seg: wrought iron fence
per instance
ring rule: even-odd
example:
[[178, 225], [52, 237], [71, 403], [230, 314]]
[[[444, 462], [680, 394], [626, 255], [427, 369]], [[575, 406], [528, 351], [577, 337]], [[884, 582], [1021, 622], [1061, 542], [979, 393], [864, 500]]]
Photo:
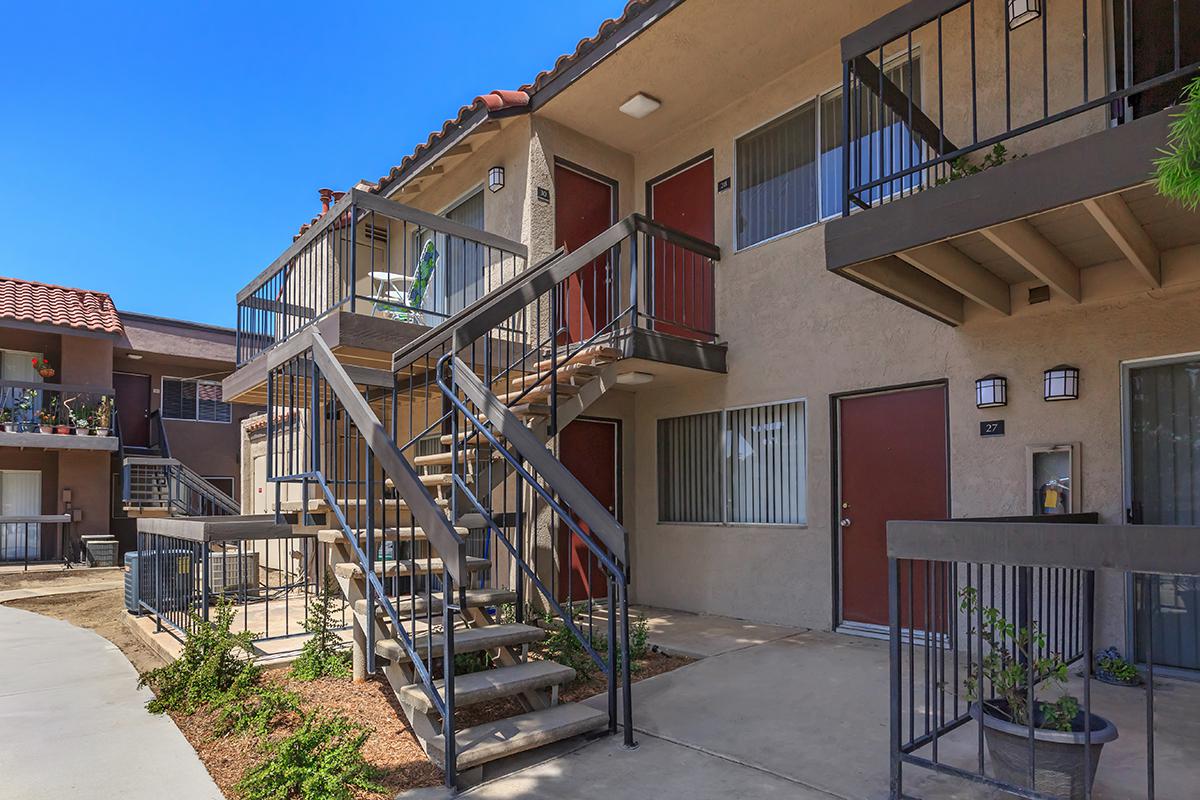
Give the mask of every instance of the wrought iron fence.
[[[1098, 3], [1093, 0], [1023, 4], [972, 0], [909, 3], [842, 40], [843, 84], [840, 97], [830, 99], [841, 104], [840, 162], [821, 166], [826, 177], [842, 184], [842, 213], [891, 201], [996, 164], [1021, 152], [979, 153], [1055, 125], [1064, 130], [1049, 137], [1022, 139], [1039, 148], [1150, 114], [1177, 102], [1186, 78], [1200, 73], [1200, 9], [1190, 2], [1136, 4], [1131, 0]], [[1030, 5], [1036, 10], [1025, 24], [1011, 24], [1014, 5]]]
[[[157, 631], [165, 630], [182, 640], [192, 633], [199, 621], [208, 621], [216, 604], [227, 603], [233, 607], [235, 628], [253, 633], [257, 642], [304, 637], [309, 603], [322, 591], [330, 574], [328, 547], [311, 534], [296, 534], [285, 528], [276, 535], [212, 534], [198, 527], [195, 531], [178, 529], [176, 535], [143, 530], [157, 521], [141, 521], [137, 538], [137, 551], [131, 567], [135, 575], [134, 595], [141, 611], [154, 619]], [[349, 628], [349, 610], [339, 594], [334, 591], [341, 629]]]
[[0, 516], [0, 563], [22, 563], [26, 570], [31, 563], [51, 561], [71, 557], [70, 526], [73, 518], [68, 514], [58, 515], [14, 515]]
[[346, 194], [237, 296], [237, 362], [241, 365], [337, 309], [431, 327], [471, 304], [526, 268], [528, 251], [523, 244], [356, 189]]
[[[1200, 574], [1200, 557], [1192, 543], [1199, 528], [1097, 525], [1093, 514], [1054, 517], [888, 523], [890, 649], [891, 798], [914, 798], [905, 767], [917, 768], [1017, 797], [1041, 800], [1065, 797], [1090, 799], [1102, 748], [1118, 734], [1094, 694], [1096, 574], [1105, 569], [1141, 574]], [[1141, 668], [1146, 715], [1144, 788], [1146, 798], [1155, 798], [1155, 670], [1152, 644]], [[1073, 701], [1057, 703], [1062, 683]], [[1125, 749], [1121, 769], [1136, 769]]]

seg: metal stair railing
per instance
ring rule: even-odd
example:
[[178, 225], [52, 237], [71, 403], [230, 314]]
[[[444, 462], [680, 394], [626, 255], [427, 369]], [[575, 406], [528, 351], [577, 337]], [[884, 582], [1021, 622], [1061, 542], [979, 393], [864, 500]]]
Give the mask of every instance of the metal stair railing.
[[[327, 527], [339, 529], [364, 577], [365, 625], [355, 634], [370, 674], [376, 672], [376, 609], [382, 608], [394, 636], [412, 666], [414, 682], [420, 683], [443, 722], [446, 786], [455, 786], [454, 691], [455, 617], [465, 604], [463, 594], [469, 577], [465, 543], [387, 431], [396, 394], [391, 373], [341, 365], [316, 330], [308, 330], [269, 355], [267, 480], [276, 485], [276, 509], [282, 508], [282, 487], [288, 483], [300, 485], [299, 522], [306, 523], [325, 506]], [[433, 676], [440, 660], [443, 684], [439, 690]], [[402, 603], [408, 610], [406, 617], [399, 614]], [[441, 612], [433, 616], [440, 599]]]
[[174, 458], [131, 456], [122, 459], [122, 498], [125, 508], [165, 508], [174, 516], [212, 516], [241, 514], [240, 504], [180, 461]]

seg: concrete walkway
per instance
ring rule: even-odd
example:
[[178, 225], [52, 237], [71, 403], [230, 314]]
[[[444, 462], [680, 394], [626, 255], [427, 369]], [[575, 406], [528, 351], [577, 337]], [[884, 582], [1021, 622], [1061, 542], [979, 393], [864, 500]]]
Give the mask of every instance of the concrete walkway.
[[4, 796], [29, 800], [58, 800], [77, 797], [118, 798], [125, 800], [222, 800], [222, 796], [190, 745], [168, 717], [151, 716], [143, 707], [149, 696], [148, 690], [136, 690], [137, 673], [116, 646], [93, 633], [61, 621], [13, 608], [0, 607], [0, 773]]

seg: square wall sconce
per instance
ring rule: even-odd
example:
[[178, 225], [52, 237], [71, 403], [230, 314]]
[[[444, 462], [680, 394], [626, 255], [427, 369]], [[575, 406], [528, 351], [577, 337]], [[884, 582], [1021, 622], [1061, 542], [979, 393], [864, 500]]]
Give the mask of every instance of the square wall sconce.
[[1041, 0], [1006, 0], [1006, 9], [1008, 28], [1013, 30], [1041, 16]]
[[1049, 401], [1072, 400], [1079, 398], [1079, 387], [1080, 369], [1063, 364], [1044, 371], [1044, 400]]
[[493, 193], [498, 191], [504, 187], [505, 183], [505, 171], [503, 166], [496, 165], [490, 168], [488, 174], [488, 187]]
[[976, 406], [981, 409], [1007, 406], [1007, 379], [1003, 376], [991, 374], [975, 381], [976, 395]]

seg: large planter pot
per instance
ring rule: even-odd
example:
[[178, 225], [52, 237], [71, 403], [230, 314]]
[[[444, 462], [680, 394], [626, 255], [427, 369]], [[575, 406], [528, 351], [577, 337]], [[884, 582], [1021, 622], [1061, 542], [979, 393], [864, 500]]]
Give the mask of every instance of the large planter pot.
[[89, 428], [85, 426], [76, 426], [74, 430], [77, 436], [85, 436], [89, 435]]
[[[1095, 714], [1090, 714], [1090, 764], [1084, 765], [1086, 736], [1083, 711], [1074, 720], [1071, 732], [1034, 728], [1035, 790], [1053, 797], [1074, 800], [1085, 798], [1085, 785], [1090, 786], [1094, 779], [1103, 745], [1118, 738], [1117, 728], [1112, 722]], [[1006, 707], [1002, 700], [986, 703], [982, 719], [994, 777], [1016, 786], [1028, 787], [1029, 748], [1028, 727], [1010, 722], [1005, 713]], [[972, 715], [979, 719], [979, 704], [973, 704]]]
[[57, 425], [53, 427], [55, 433], [61, 435], [68, 435], [72, 432], [70, 426], [66, 425]]
[[93, 435], [104, 437], [109, 435], [109, 428], [94, 428], [93, 431]]
[[39, 428], [40, 433], [47, 434], [52, 434], [54, 431], [54, 425], [40, 425]]

